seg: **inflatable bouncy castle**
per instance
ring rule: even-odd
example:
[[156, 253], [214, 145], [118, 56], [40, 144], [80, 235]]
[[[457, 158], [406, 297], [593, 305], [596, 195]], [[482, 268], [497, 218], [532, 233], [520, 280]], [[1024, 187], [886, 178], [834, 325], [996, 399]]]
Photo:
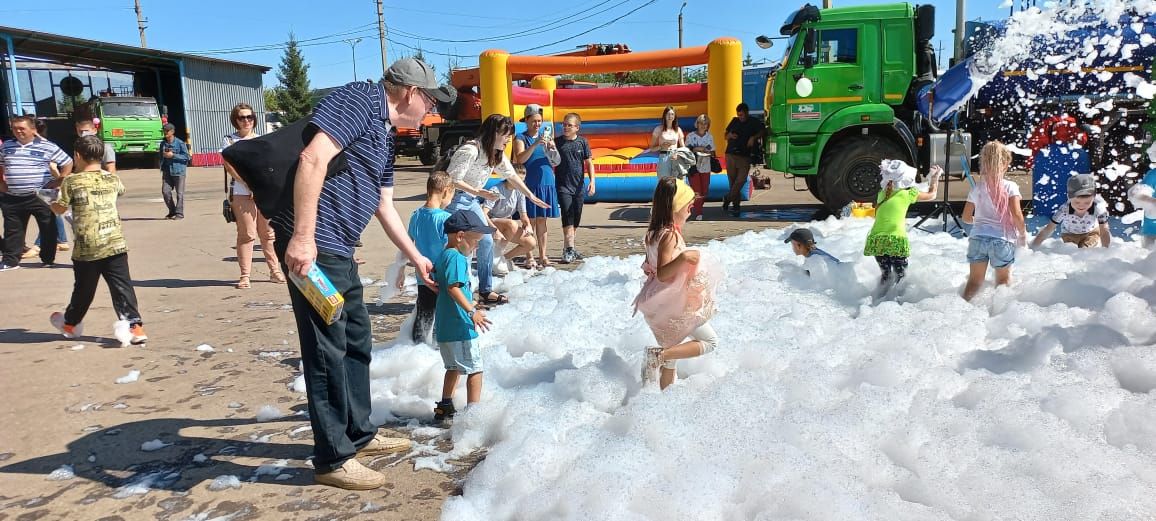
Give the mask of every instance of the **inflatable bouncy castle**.
[[[597, 193], [587, 201], [624, 202], [649, 202], [657, 182], [657, 155], [644, 152], [649, 147], [651, 134], [666, 106], [674, 107], [678, 115], [678, 125], [688, 134], [694, 131], [694, 120], [700, 114], [707, 114], [712, 123], [711, 130], [724, 171], [712, 175], [708, 200], [721, 200], [728, 188], [725, 160], [725, 129], [742, 99], [741, 43], [735, 39], [723, 38], [699, 47], [614, 55], [573, 57], [508, 55], [505, 51], [489, 50], [480, 55], [480, 68], [483, 117], [497, 113], [519, 119], [528, 104], [541, 104], [545, 121], [553, 123], [555, 136], [562, 135], [561, 123], [564, 115], [573, 111], [582, 117], [581, 135], [589, 141], [594, 159], [597, 179]], [[605, 73], [660, 68], [693, 66], [707, 64], [707, 82], [703, 84], [619, 87], [586, 89], [558, 89], [556, 74]], [[513, 74], [534, 74], [529, 87], [518, 87], [511, 82]], [[750, 197], [750, 182], [743, 191], [743, 200]], [[525, 131], [519, 124], [517, 132]]]

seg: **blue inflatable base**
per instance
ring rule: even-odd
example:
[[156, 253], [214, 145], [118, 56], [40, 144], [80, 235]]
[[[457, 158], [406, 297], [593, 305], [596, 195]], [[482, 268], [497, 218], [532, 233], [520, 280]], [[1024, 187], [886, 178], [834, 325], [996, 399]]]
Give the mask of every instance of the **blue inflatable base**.
[[[657, 176], [613, 176], [608, 175], [597, 177], [595, 196], [586, 196], [586, 202], [607, 202], [624, 203], [651, 202], [657, 182]], [[729, 181], [725, 173], [711, 174], [707, 201], [721, 201], [729, 190]], [[741, 192], [741, 198], [744, 202], [750, 199], [753, 184], [749, 180]], [[497, 184], [500, 180], [492, 177], [486, 186], [487, 189]]]

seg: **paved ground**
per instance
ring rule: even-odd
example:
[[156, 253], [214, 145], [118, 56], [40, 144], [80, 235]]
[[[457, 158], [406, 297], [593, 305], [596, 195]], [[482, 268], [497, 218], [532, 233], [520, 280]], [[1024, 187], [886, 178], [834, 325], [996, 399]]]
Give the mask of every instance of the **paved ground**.
[[[388, 475], [389, 485], [376, 491], [353, 493], [314, 485], [305, 461], [312, 441], [299, 415], [305, 405], [300, 395], [288, 388], [297, 372], [298, 347], [285, 287], [266, 282], [267, 272], [258, 257], [252, 290], [235, 290], [234, 227], [220, 219], [221, 170], [191, 168], [185, 221], [165, 221], [157, 170], [135, 170], [121, 173], [128, 190], [120, 205], [130, 249], [132, 273], [151, 340], [147, 348], [115, 348], [111, 328], [114, 316], [103, 284], [86, 321], [87, 338], [65, 341], [48, 325], [48, 314], [65, 307], [73, 284], [70, 268], [42, 269], [26, 262], [26, 269], [0, 274], [0, 394], [6, 402], [0, 409], [0, 520], [65, 519], [230, 519], [437, 519], [443, 498], [454, 493], [461, 476], [414, 470], [408, 461], [385, 457], [370, 464]], [[599, 204], [587, 206], [579, 244], [587, 255], [625, 255], [639, 253], [649, 207], [643, 204]], [[760, 191], [746, 208], [751, 216], [808, 219], [812, 211], [784, 211], [778, 204], [815, 204], [808, 193], [791, 190], [791, 181], [774, 175], [772, 189]], [[724, 218], [712, 202], [705, 221], [688, 226], [687, 242], [700, 242], [787, 223]], [[396, 252], [376, 224], [364, 234], [364, 276], [377, 279]], [[405, 217], [424, 200], [425, 169], [405, 165], [398, 171], [397, 204]], [[377, 340], [391, 339], [412, 305], [399, 300], [371, 307]], [[225, 474], [240, 477], [240, 488], [210, 491], [212, 480]], [[258, 411], [268, 404], [287, 417], [257, 422]], [[560, 227], [554, 220], [549, 251], [560, 254]], [[76, 477], [55, 481], [50, 474], [67, 464]], [[140, 370], [139, 382], [123, 384], [113, 382], [133, 370]], [[172, 444], [150, 452], [141, 448], [151, 440]], [[126, 486], [143, 480], [152, 491]], [[214, 347], [213, 353], [195, 349], [202, 343]]]

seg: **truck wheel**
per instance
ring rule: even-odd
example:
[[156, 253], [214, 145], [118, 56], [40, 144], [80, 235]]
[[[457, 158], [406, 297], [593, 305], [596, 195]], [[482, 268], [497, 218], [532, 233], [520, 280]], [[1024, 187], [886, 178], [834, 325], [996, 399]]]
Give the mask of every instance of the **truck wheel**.
[[438, 161], [438, 155], [436, 147], [425, 147], [419, 155], [420, 162], [424, 166], [432, 166]]
[[806, 187], [815, 198], [820, 201], [823, 201], [822, 183], [819, 182], [819, 175], [809, 175], [807, 176], [803, 176], [805, 181]]
[[859, 135], [834, 143], [829, 143], [822, 157], [818, 181], [821, 191], [821, 200], [830, 210], [839, 210], [852, 201], [874, 201], [880, 189], [880, 165], [883, 159], [896, 159], [909, 160], [904, 152], [893, 142], [883, 137]]

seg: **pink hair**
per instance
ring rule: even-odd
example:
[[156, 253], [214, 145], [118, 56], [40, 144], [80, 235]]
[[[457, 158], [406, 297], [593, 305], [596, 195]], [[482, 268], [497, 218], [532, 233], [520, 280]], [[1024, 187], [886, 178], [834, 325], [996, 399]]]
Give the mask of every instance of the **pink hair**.
[[1018, 231], [1014, 225], [1009, 207], [1009, 197], [1003, 186], [1004, 175], [1011, 162], [1011, 153], [1005, 145], [998, 141], [990, 141], [982, 149], [980, 155], [980, 166], [984, 182], [998, 217], [1004, 229], [1006, 235], [1013, 238], [1018, 238]]

